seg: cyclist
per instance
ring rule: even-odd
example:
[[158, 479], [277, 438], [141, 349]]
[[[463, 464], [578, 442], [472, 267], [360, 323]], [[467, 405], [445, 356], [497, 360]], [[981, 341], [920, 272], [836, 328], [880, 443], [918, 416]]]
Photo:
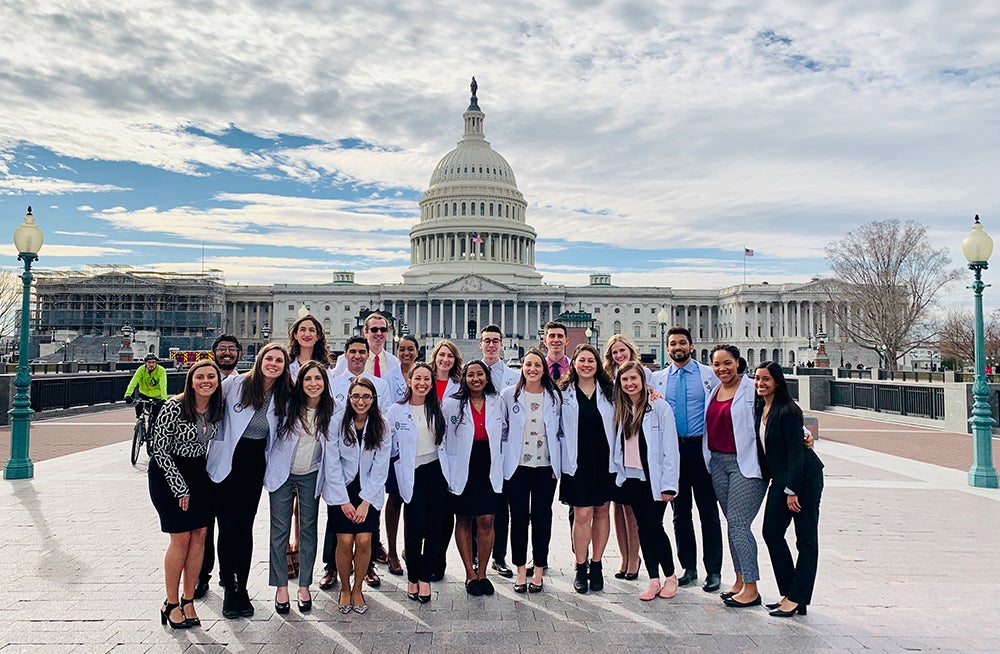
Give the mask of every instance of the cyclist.
[[[144, 365], [138, 368], [129, 383], [125, 392], [125, 400], [128, 405], [134, 402], [133, 394], [137, 388], [140, 400], [152, 400], [153, 413], [150, 420], [155, 419], [155, 410], [161, 403], [167, 399], [167, 379], [166, 370], [158, 364], [158, 357], [150, 352], [144, 359]], [[137, 419], [142, 415], [141, 405], [137, 405], [135, 410]]]

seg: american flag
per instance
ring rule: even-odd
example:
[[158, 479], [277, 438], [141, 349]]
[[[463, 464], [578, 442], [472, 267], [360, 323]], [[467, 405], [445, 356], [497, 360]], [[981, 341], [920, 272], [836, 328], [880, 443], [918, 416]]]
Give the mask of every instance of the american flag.
[[477, 244], [482, 243], [485, 241], [480, 237], [478, 233], [474, 233], [472, 236], [472, 242]]
[[754, 250], [749, 248], [745, 248], [744, 250], [744, 254], [746, 257], [750, 257], [754, 256]]

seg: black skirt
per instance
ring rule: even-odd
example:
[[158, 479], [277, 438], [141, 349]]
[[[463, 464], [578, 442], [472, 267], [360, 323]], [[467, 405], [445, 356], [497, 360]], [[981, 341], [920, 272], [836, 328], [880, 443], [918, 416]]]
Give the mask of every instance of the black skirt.
[[490, 480], [491, 456], [489, 441], [474, 441], [470, 455], [468, 480], [462, 493], [452, 499], [455, 515], [466, 517], [470, 516], [493, 515], [497, 513], [500, 497], [494, 490]]
[[[348, 519], [339, 505], [328, 505], [328, 520], [336, 533], [358, 534], [363, 533], [374, 533], [378, 526], [380, 513], [374, 506], [369, 506], [365, 520], [361, 523], [354, 523]], [[350, 503], [357, 508], [363, 501], [360, 496], [361, 489], [360, 476], [356, 477], [347, 487]]]
[[575, 507], [599, 507], [612, 500], [617, 501], [618, 493], [614, 474], [606, 471], [592, 471], [590, 476], [581, 475], [579, 467], [576, 475], [563, 474], [560, 479], [559, 499], [562, 503]]
[[171, 455], [174, 462], [183, 477], [189, 489], [189, 505], [187, 511], [181, 510], [178, 498], [174, 497], [161, 468], [156, 464], [155, 459], [150, 459], [148, 467], [148, 482], [150, 497], [159, 516], [162, 533], [182, 533], [207, 527], [212, 519], [210, 496], [210, 482], [206, 469], [206, 460], [205, 456], [191, 457], [183, 457]]

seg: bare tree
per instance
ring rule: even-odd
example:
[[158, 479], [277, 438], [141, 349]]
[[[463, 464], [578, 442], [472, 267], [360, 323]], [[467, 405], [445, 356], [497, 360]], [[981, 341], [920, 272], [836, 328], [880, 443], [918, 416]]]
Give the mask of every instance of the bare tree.
[[21, 306], [22, 294], [22, 283], [19, 273], [9, 269], [0, 269], [0, 340], [12, 337], [17, 331], [17, 320]]
[[[974, 312], [970, 309], [951, 308], [935, 322], [935, 332], [937, 345], [942, 357], [956, 359], [968, 366], [973, 365], [975, 356], [974, 349]], [[985, 355], [987, 359], [1000, 360], [1000, 308], [996, 308], [986, 319], [984, 325], [985, 347]]]
[[894, 219], [867, 223], [848, 233], [846, 237], [827, 246], [826, 258], [833, 274], [828, 289], [830, 300], [848, 305], [851, 311], [835, 313], [838, 326], [855, 344], [878, 353], [890, 368], [895, 368], [897, 359], [926, 342], [931, 335], [926, 328], [929, 308], [933, 306], [942, 288], [959, 278], [961, 271], [950, 267], [951, 262], [946, 249], [933, 249], [927, 239], [925, 227], [913, 221], [902, 222]]

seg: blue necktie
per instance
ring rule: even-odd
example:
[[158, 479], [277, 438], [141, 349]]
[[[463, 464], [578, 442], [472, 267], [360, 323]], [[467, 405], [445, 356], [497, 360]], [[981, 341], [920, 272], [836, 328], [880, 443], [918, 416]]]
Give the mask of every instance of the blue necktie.
[[675, 420], [678, 436], [682, 437], [687, 435], [688, 431], [687, 400], [687, 381], [686, 383], [687, 372], [684, 368], [680, 368], [678, 372], [678, 377], [675, 389]]

